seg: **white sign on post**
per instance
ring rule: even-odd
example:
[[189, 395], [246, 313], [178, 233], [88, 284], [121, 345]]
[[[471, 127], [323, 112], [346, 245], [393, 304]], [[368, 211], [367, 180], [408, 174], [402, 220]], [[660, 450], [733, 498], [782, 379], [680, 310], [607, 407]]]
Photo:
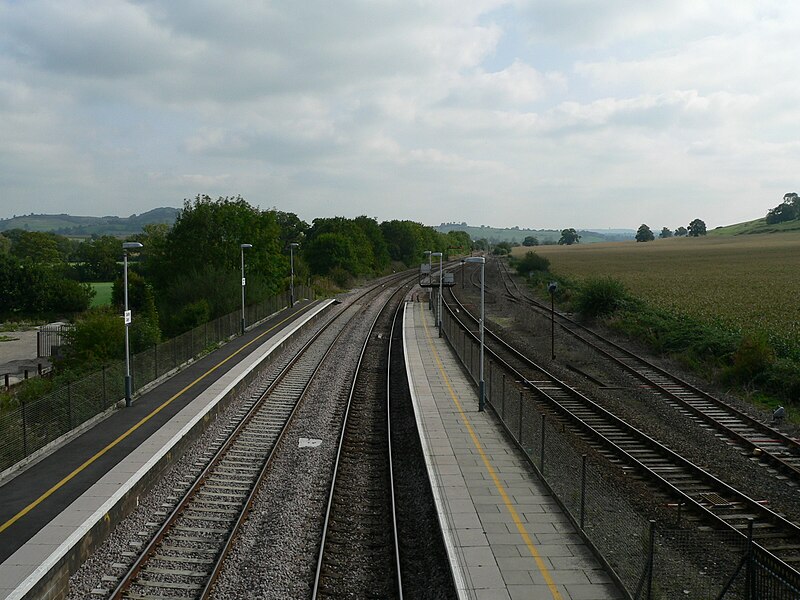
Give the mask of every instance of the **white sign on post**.
[[127, 310], [125, 311], [124, 312], [124, 322], [126, 326], [132, 322], [131, 310]]
[[245, 283], [246, 281], [244, 277], [243, 276], [242, 281], [242, 285], [243, 287], [247, 284]]

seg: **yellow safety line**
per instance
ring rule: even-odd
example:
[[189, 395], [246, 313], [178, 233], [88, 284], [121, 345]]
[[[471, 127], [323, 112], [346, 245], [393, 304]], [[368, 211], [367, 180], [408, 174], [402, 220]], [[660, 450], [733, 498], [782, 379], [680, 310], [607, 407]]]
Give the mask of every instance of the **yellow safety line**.
[[484, 451], [472, 426], [451, 384], [435, 346], [427, 322], [423, 314], [421, 319], [432, 352], [438, 368], [453, 401], [470, 436], [502, 499], [527, 547], [555, 600], [564, 600], [561, 595], [547, 567], [526, 530], [523, 522], [513, 505], [508, 494], [499, 479], [489, 459]]
[[0, 534], [16, 522], [58, 490], [77, 475], [126, 438], [184, 393], [228, 361], [272, 331], [292, 318], [309, 309], [312, 305], [310, 304], [282, 320], [267, 330], [215, 365], [152, 411], [138, 422], [62, 479], [38, 498], [0, 526]]

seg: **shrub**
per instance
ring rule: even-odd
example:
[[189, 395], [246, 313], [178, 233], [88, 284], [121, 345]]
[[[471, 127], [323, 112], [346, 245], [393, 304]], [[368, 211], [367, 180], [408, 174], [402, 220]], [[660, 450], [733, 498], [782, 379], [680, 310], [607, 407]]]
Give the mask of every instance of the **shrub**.
[[523, 276], [527, 276], [531, 273], [535, 271], [545, 272], [549, 270], [550, 262], [547, 258], [539, 255], [532, 251], [528, 251], [523, 258], [518, 261], [516, 265], [516, 269], [519, 274]]
[[629, 304], [630, 300], [626, 288], [622, 282], [612, 277], [600, 277], [586, 280], [579, 288], [574, 298], [573, 302], [576, 309], [582, 316], [591, 318], [610, 315]]
[[744, 384], [750, 383], [762, 376], [776, 360], [775, 352], [764, 336], [744, 335], [732, 356], [731, 364], [725, 371], [724, 376], [729, 382]]

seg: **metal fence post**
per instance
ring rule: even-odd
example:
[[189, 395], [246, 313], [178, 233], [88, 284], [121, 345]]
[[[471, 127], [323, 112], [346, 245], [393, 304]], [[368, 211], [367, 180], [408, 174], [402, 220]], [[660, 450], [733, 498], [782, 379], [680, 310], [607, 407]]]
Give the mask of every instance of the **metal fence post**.
[[649, 540], [648, 563], [647, 592], [646, 599], [651, 600], [652, 596], [652, 585], [654, 573], [654, 548], [655, 526], [655, 520], [650, 520]]
[[748, 518], [747, 540], [747, 544], [745, 580], [745, 600], [752, 600], [755, 598], [754, 591], [754, 585], [753, 550], [753, 518]]
[[23, 439], [23, 453], [24, 457], [28, 457], [27, 444], [27, 432], [26, 409], [26, 402], [20, 401], [22, 421]]
[[67, 395], [68, 427], [68, 431], [72, 429], [72, 416], [71, 393], [71, 382], [67, 382]]
[[104, 364], [101, 369], [102, 381], [102, 404], [101, 408], [104, 409], [107, 405], [106, 382], [106, 367]]
[[505, 404], [505, 400], [506, 388], [505, 381], [506, 377], [504, 372], [502, 375], [501, 392], [501, 419], [505, 422], [505, 409], [504, 411]]
[[540, 472], [543, 477], [544, 475], [544, 466], [545, 444], [545, 423], [546, 417], [545, 413], [542, 413], [541, 424], [541, 436], [540, 459]]
[[582, 454], [581, 481], [580, 513], [580, 527], [583, 531], [585, 523], [585, 508], [586, 486], [587, 457], [587, 454]]
[[488, 372], [486, 380], [486, 396], [485, 396], [491, 406], [492, 403], [492, 398], [491, 394], [492, 390], [492, 362], [490, 358], [488, 361]]
[[156, 343], [155, 342], [153, 347], [154, 353], [154, 379], [158, 379], [158, 344]]
[[523, 426], [522, 428], [523, 420], [522, 416], [523, 406], [523, 392], [521, 389], [519, 392], [518, 415], [518, 441], [521, 446], [522, 444], [522, 438]]

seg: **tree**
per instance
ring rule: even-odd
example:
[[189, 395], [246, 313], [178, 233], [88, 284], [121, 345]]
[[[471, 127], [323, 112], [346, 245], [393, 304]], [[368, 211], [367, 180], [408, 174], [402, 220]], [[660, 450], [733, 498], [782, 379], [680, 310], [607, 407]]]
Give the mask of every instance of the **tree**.
[[507, 255], [511, 253], [511, 243], [503, 241], [496, 244], [493, 249], [492, 254], [497, 255]]
[[63, 276], [61, 268], [34, 262], [30, 259], [20, 260], [11, 255], [4, 256], [0, 255], [0, 315], [31, 315], [70, 314], [86, 310], [90, 305], [94, 292], [88, 284], [82, 284]]
[[77, 254], [78, 259], [83, 261], [83, 281], [106, 281], [113, 280], [119, 273], [118, 261], [122, 255], [122, 242], [117, 238], [106, 235], [81, 243], [78, 248]]
[[534, 271], [548, 271], [551, 262], [545, 257], [539, 255], [532, 251], [528, 251], [522, 259], [517, 263], [516, 268], [520, 275], [526, 276]]
[[190, 322], [181, 318], [178, 312], [189, 305], [195, 305], [202, 300], [206, 303], [209, 317], [214, 318], [240, 309], [240, 279], [241, 243], [253, 244], [246, 252], [247, 297], [249, 302], [258, 302], [279, 291], [289, 270], [289, 256], [283, 252], [280, 241], [280, 232], [274, 212], [260, 210], [250, 205], [241, 197], [224, 197], [214, 200], [207, 196], [197, 196], [193, 202], [187, 200], [175, 223], [162, 240], [154, 230], [154, 248], [145, 245], [142, 251], [146, 265], [144, 270], [155, 291], [158, 310], [164, 331], [170, 334], [181, 333], [181, 325]]
[[[161, 333], [159, 327], [159, 321], [153, 289], [139, 273], [129, 269], [128, 278], [128, 305], [132, 313], [133, 317], [130, 329], [131, 346], [135, 353], [151, 347], [160, 341]], [[124, 309], [124, 280], [121, 276], [114, 283], [112, 289], [112, 304], [116, 306], [120, 315]], [[193, 324], [193, 326], [201, 324], [202, 322]]]
[[74, 327], [66, 333], [66, 342], [67, 348], [60, 366], [80, 371], [92, 369], [116, 359], [121, 359], [124, 355], [124, 324], [119, 315], [107, 307], [93, 309], [85, 312], [76, 321]]
[[682, 226], [680, 226], [675, 230], [674, 235], [677, 237], [682, 237], [687, 236], [688, 232], [686, 228]]
[[581, 237], [574, 228], [571, 228], [562, 230], [561, 237], [558, 242], [559, 245], [571, 245], [579, 242]]
[[21, 259], [29, 259], [36, 263], [45, 264], [49, 265], [63, 262], [65, 257], [61, 254], [57, 240], [55, 235], [42, 232], [32, 231], [21, 231], [16, 240], [12, 239], [11, 253]]
[[765, 219], [767, 224], [775, 224], [792, 220], [798, 218], [798, 214], [793, 204], [785, 202], [769, 210]]
[[692, 237], [697, 237], [701, 236], [706, 235], [706, 224], [702, 220], [698, 219], [694, 219], [688, 226], [688, 235]]
[[11, 246], [11, 240], [7, 237], [1, 234], [0, 235], [0, 255], [5, 255], [9, 254]]
[[635, 237], [637, 242], [646, 242], [651, 241], [655, 239], [654, 235], [650, 228], [646, 224], [642, 224], [639, 228]]
[[668, 238], [673, 237], [673, 233], [672, 232], [669, 228], [665, 227], [663, 227], [659, 235], [659, 239], [664, 239]]
[[521, 244], [526, 247], [538, 246], [539, 244], [539, 240], [534, 236], [526, 236]]

